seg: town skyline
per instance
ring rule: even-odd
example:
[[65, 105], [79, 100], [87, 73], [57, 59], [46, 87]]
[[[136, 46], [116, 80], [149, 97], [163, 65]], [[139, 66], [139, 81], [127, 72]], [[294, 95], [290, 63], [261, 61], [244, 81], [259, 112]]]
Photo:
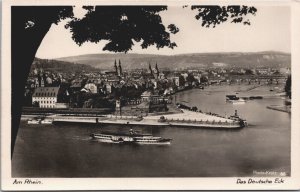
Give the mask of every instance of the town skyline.
[[141, 68], [148, 67], [149, 64], [153, 64], [158, 63], [160, 67], [173, 69], [185, 67], [190, 68], [199, 68], [222, 67], [229, 68], [233, 67], [236, 68], [240, 68], [273, 67], [277, 68], [284, 67], [290, 67], [290, 63], [291, 55], [287, 53], [275, 52], [258, 52], [256, 53], [202, 53], [180, 54], [171, 56], [169, 55], [140, 54], [97, 54], [91, 54], [58, 58], [53, 60], [69, 62], [77, 64], [83, 64], [91, 66], [96, 68], [103, 69], [107, 69], [111, 68], [111, 64], [115, 60], [121, 60], [123, 65], [124, 69], [136, 69]]

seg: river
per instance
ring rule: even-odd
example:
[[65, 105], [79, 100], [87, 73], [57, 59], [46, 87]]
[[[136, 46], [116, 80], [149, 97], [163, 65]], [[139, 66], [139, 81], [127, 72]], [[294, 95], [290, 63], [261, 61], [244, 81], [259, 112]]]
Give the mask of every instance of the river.
[[[251, 100], [244, 104], [235, 105], [225, 102], [225, 95], [234, 93], [238, 90], [240, 96], [276, 94], [269, 91], [269, 87], [262, 87], [249, 91], [242, 92], [243, 86], [212, 86], [203, 90], [197, 89], [176, 93], [176, 101], [191, 106], [197, 106], [200, 111], [217, 113], [223, 115], [232, 115], [236, 109], [239, 115], [246, 119], [250, 126], [237, 130], [220, 130], [174, 127], [136, 127], [109, 125], [105, 126], [76, 124], [52, 125], [28, 125], [25, 121], [21, 122], [12, 162], [12, 177], [19, 177], [223, 177], [246, 176], [256, 176], [260, 172], [268, 172], [283, 173], [290, 176], [290, 158], [291, 116], [287, 113], [267, 109], [265, 106], [283, 104], [283, 100], [278, 97], [268, 98], [260, 100]], [[104, 130], [109, 130], [125, 132], [131, 128], [141, 132], [173, 139], [172, 144], [167, 146], [107, 144], [94, 141], [89, 138], [89, 133]]]

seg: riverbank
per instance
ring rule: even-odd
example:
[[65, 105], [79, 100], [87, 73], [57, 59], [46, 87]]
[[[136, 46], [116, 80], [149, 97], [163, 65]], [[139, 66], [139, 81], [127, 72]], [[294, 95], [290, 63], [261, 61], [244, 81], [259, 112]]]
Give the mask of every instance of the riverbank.
[[270, 105], [272, 106], [267, 106], [268, 109], [279, 111], [289, 113], [291, 113], [291, 106], [289, 105], [290, 106], [282, 105]]

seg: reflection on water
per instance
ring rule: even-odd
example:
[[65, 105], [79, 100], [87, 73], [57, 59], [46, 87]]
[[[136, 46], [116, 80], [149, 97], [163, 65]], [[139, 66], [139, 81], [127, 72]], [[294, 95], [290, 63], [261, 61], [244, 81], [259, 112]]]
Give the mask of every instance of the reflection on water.
[[[235, 109], [238, 110], [239, 115], [246, 119], [250, 125], [240, 130], [220, 130], [168, 127], [113, 126], [109, 125], [100, 127], [96, 125], [27, 125], [25, 121], [21, 123], [12, 164], [12, 173], [14, 177], [200, 177], [253, 176], [253, 172], [264, 171], [274, 171], [290, 173], [290, 114], [266, 109], [266, 105], [282, 104], [283, 100], [279, 98], [273, 98], [249, 101], [245, 104], [237, 105], [230, 104], [225, 102], [225, 94], [231, 94], [236, 90], [223, 89], [223, 91], [213, 87], [208, 90], [192, 90], [179, 93], [176, 97], [177, 101], [186, 101], [191, 106], [196, 106], [202, 111], [229, 115], [233, 114]], [[89, 137], [89, 133], [104, 130], [120, 132], [126, 132], [131, 128], [142, 133], [151, 133], [155, 135], [173, 139], [172, 144], [168, 146], [107, 144], [93, 141]], [[241, 94], [270, 94], [264, 90], [254, 90]]]

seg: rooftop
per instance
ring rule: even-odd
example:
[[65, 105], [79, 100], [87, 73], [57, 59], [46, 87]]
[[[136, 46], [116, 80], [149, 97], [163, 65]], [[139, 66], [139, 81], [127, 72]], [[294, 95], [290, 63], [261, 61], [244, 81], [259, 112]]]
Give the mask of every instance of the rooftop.
[[37, 87], [34, 92], [33, 95], [33, 97], [55, 97], [59, 94], [58, 93], [60, 87]]

